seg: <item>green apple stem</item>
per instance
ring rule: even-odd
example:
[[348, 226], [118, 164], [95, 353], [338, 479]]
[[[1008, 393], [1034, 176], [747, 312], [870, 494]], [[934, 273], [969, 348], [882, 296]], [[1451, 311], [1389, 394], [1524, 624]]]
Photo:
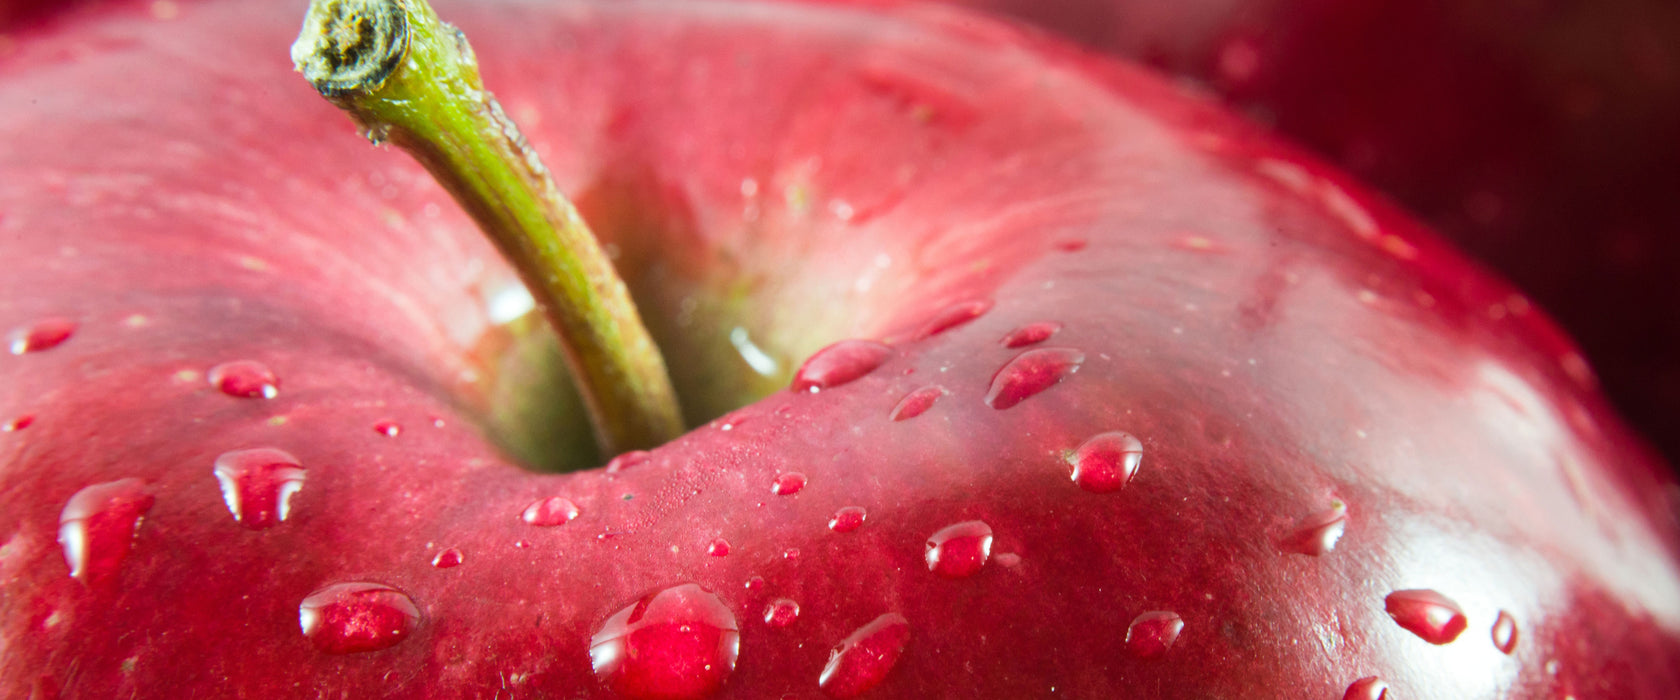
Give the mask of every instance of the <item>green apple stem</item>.
[[573, 205], [560, 193], [548, 171], [491, 94], [484, 91], [472, 51], [459, 29], [442, 22], [424, 0], [312, 0], [300, 35], [291, 51], [295, 65], [322, 95], [348, 113], [376, 143], [387, 140], [404, 149], [426, 167], [510, 259], [541, 304], [565, 347], [568, 364], [587, 406], [598, 443], [606, 454], [653, 446], [677, 436], [683, 429], [678, 403], [664, 363], [617, 273]]

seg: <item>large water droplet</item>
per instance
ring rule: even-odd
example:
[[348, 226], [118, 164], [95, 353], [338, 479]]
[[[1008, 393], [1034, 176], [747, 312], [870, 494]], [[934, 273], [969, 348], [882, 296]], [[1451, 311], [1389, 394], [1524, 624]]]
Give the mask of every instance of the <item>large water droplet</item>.
[[864, 524], [867, 514], [865, 508], [854, 506], [849, 506], [838, 509], [829, 521], [828, 526], [835, 533], [848, 533], [856, 530]]
[[1153, 658], [1161, 656], [1168, 652], [1176, 641], [1184, 626], [1182, 618], [1175, 613], [1168, 611], [1150, 611], [1137, 616], [1130, 624], [1126, 634], [1125, 643], [1129, 652], [1138, 658]]
[[1344, 533], [1347, 520], [1347, 509], [1344, 503], [1337, 501], [1329, 508], [1305, 519], [1289, 534], [1280, 541], [1280, 547], [1283, 551], [1313, 556], [1321, 556], [1332, 551]]
[[799, 472], [784, 472], [775, 478], [772, 485], [772, 492], [776, 495], [792, 495], [797, 493], [805, 487], [807, 480], [806, 476]]
[[281, 450], [270, 448], [258, 448], [226, 452], [216, 458], [213, 470], [228, 508], [235, 520], [249, 529], [258, 530], [272, 527], [286, 520], [290, 516], [291, 500], [305, 485], [306, 472], [297, 458]]
[[155, 502], [155, 497], [148, 492], [143, 481], [136, 477], [91, 485], [80, 490], [68, 500], [61, 513], [58, 539], [72, 577], [85, 582], [106, 581], [117, 572], [132, 546], [143, 518]]
[[1443, 645], [1453, 641], [1467, 628], [1467, 620], [1457, 604], [1436, 591], [1427, 589], [1397, 590], [1385, 598], [1386, 611], [1400, 626], [1432, 644]]
[[211, 368], [206, 375], [209, 383], [223, 393], [230, 396], [242, 398], [258, 398], [271, 399], [278, 395], [278, 378], [265, 364], [250, 360], [239, 360], [218, 364]]
[[635, 450], [618, 455], [610, 460], [605, 467], [605, 471], [610, 474], [616, 474], [644, 464], [651, 459], [651, 452]]
[[36, 323], [32, 326], [12, 330], [6, 337], [9, 352], [14, 355], [19, 355], [51, 349], [63, 343], [73, 335], [78, 326], [78, 322], [65, 318], [49, 318]]
[[455, 548], [448, 548], [438, 553], [433, 559], [431, 563], [435, 568], [443, 569], [452, 568], [459, 565], [463, 562], [463, 556], [459, 549]]
[[974, 320], [992, 308], [993, 304], [992, 300], [972, 300], [954, 304], [939, 311], [919, 329], [914, 338], [916, 340], [923, 340]]
[[833, 697], [845, 699], [855, 697], [879, 685], [898, 661], [910, 636], [910, 627], [906, 618], [896, 613], [888, 613], [880, 616], [845, 638], [831, 651], [829, 659], [819, 678], [819, 686]]
[[1505, 610], [1499, 611], [1491, 631], [1492, 640], [1495, 646], [1503, 653], [1508, 655], [1512, 653], [1518, 639], [1518, 631], [1515, 619]]
[[1143, 446], [1137, 438], [1125, 432], [1114, 431], [1099, 434], [1088, 439], [1072, 452], [1067, 454], [1066, 460], [1071, 467], [1071, 480], [1081, 488], [1094, 493], [1110, 493], [1124, 488], [1135, 475], [1141, 464]]
[[910, 392], [899, 401], [891, 411], [890, 418], [894, 421], [900, 421], [919, 416], [933, 406], [936, 401], [947, 392], [942, 387], [934, 385], [920, 387]]
[[739, 628], [732, 612], [718, 597], [695, 584], [684, 584], [651, 594], [608, 618], [590, 641], [590, 657], [596, 677], [623, 697], [641, 699], [685, 699], [709, 697], [718, 691], [736, 666], [740, 640]]
[[796, 373], [792, 387], [795, 392], [812, 392], [841, 386], [868, 374], [885, 362], [892, 352], [890, 346], [874, 341], [853, 339], [840, 341], [822, 349], [808, 358]]
[[726, 539], [719, 537], [710, 542], [707, 549], [708, 554], [715, 557], [723, 557], [728, 555], [732, 548]]
[[778, 628], [785, 627], [793, 623], [798, 617], [800, 610], [799, 605], [795, 601], [785, 598], [779, 598], [770, 602], [766, 607], [763, 614], [764, 621], [768, 626]]
[[577, 517], [581, 511], [575, 503], [564, 497], [555, 496], [536, 501], [527, 506], [520, 517], [525, 523], [536, 526], [550, 527], [562, 525]]
[[1084, 352], [1070, 348], [1053, 347], [1029, 350], [1017, 356], [1001, 368], [994, 376], [985, 400], [987, 405], [1000, 410], [1009, 408], [1053, 386], [1078, 370], [1085, 358]]
[[1378, 677], [1371, 676], [1355, 680], [1345, 692], [1343, 700], [1385, 700], [1387, 696], [1388, 684]]
[[1032, 345], [1045, 341], [1063, 328], [1062, 323], [1051, 321], [1033, 323], [1016, 328], [1003, 337], [1000, 342], [1005, 348], [1016, 349]]
[[925, 559], [930, 571], [948, 578], [958, 578], [970, 576], [980, 571], [988, 559], [993, 542], [993, 531], [986, 523], [977, 520], [962, 522], [943, 528], [932, 535], [926, 543]]
[[419, 608], [406, 593], [386, 585], [369, 582], [344, 582], [326, 586], [312, 593], [303, 600], [299, 608], [299, 619], [302, 632], [318, 650], [331, 654], [347, 654], [380, 650], [396, 645], [411, 634], [419, 625], [421, 616]]
[[13, 419], [0, 426], [0, 432], [14, 432], [23, 430], [32, 425], [35, 419], [33, 415], [26, 414]]

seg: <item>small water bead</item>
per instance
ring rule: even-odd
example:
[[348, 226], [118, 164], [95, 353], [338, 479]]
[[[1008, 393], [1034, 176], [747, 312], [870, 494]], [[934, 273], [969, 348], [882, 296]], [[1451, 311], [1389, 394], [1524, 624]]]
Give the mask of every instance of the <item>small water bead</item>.
[[1506, 611], [1500, 610], [1497, 615], [1496, 620], [1491, 630], [1492, 642], [1501, 652], [1508, 655], [1512, 653], [1518, 640], [1518, 631], [1515, 619]]
[[375, 651], [392, 647], [407, 638], [420, 625], [421, 611], [407, 594], [387, 585], [370, 582], [345, 582], [330, 585], [313, 592], [302, 601], [299, 608], [299, 621], [303, 635], [320, 651], [330, 654], [347, 654]]
[[735, 668], [739, 653], [740, 635], [735, 616], [717, 596], [695, 584], [685, 584], [652, 593], [608, 618], [591, 639], [589, 653], [594, 673], [604, 684], [623, 697], [638, 699], [704, 699], [718, 692]]
[[1062, 329], [1063, 325], [1059, 322], [1045, 321], [1025, 325], [1012, 330], [999, 341], [1005, 348], [1016, 349], [1044, 342]]
[[944, 308], [938, 312], [918, 330], [913, 340], [922, 340], [937, 335], [974, 320], [991, 309], [993, 305], [992, 300], [972, 300], [954, 304]]
[[155, 502], [155, 497], [148, 492], [143, 481], [137, 478], [127, 478], [88, 486], [76, 492], [67, 502], [61, 512], [58, 539], [71, 576], [84, 582], [103, 581], [115, 574], [130, 551], [144, 517]]
[[962, 522], [943, 528], [932, 535], [926, 543], [925, 559], [930, 571], [947, 578], [960, 578], [970, 576], [980, 571], [988, 560], [993, 542], [993, 531], [986, 523], [977, 520]]
[[373, 426], [373, 430], [379, 434], [388, 437], [398, 437], [402, 431], [401, 425], [393, 421], [386, 420], [378, 422]]
[[766, 585], [765, 580], [760, 576], [752, 576], [744, 582], [743, 586], [747, 591], [752, 592], [762, 591]]
[[620, 473], [646, 463], [651, 459], [651, 453], [646, 451], [634, 450], [616, 456], [609, 461], [605, 467], [605, 471], [610, 474]]
[[870, 373], [886, 361], [893, 351], [889, 346], [875, 341], [854, 339], [839, 341], [818, 351], [805, 361], [796, 373], [791, 388], [796, 392], [814, 392], [837, 387], [846, 384]]
[[1184, 626], [1182, 618], [1175, 613], [1168, 611], [1150, 611], [1137, 616], [1129, 625], [1125, 639], [1125, 643], [1129, 652], [1138, 658], [1156, 658], [1168, 652], [1176, 641]]
[[720, 537], [715, 539], [710, 542], [707, 548], [707, 553], [712, 556], [717, 557], [723, 557], [729, 555], [731, 548], [730, 544], [724, 539]]
[[20, 355], [52, 349], [68, 340], [78, 328], [78, 322], [65, 318], [56, 317], [43, 320], [29, 327], [16, 329], [7, 334], [6, 340], [9, 352], [14, 355]]
[[909, 639], [910, 627], [906, 617], [896, 613], [886, 613], [855, 631], [834, 647], [819, 678], [819, 687], [834, 697], [843, 699], [855, 697], [872, 689], [883, 681], [899, 659]]
[[1124, 432], [1115, 431], [1099, 434], [1088, 439], [1064, 457], [1071, 468], [1070, 479], [1082, 489], [1094, 493], [1110, 493], [1122, 489], [1133, 479], [1141, 464], [1143, 445], [1135, 436]]
[[849, 533], [855, 531], [863, 525], [867, 517], [867, 513], [864, 508], [856, 506], [849, 506], [838, 509], [829, 521], [828, 526], [831, 531], [838, 533]]
[[438, 553], [431, 561], [431, 565], [436, 568], [443, 569], [452, 568], [459, 565], [463, 562], [463, 556], [459, 549], [455, 548], [448, 548]]
[[786, 496], [796, 494], [804, 488], [807, 482], [807, 477], [799, 472], [786, 472], [778, 475], [774, 480], [771, 489], [773, 494]]
[[1086, 358], [1083, 352], [1072, 348], [1052, 347], [1025, 351], [1008, 362], [993, 377], [985, 401], [988, 406], [999, 410], [1008, 409], [1037, 394], [1043, 392], [1077, 371]]
[[768, 626], [778, 628], [785, 627], [793, 623], [798, 617], [800, 610], [799, 605], [795, 601], [785, 598], [778, 598], [767, 605], [763, 614], [764, 621]]
[[34, 416], [26, 414], [18, 417], [0, 426], [0, 432], [15, 432], [23, 430], [29, 427], [35, 420]]
[[930, 409], [938, 399], [947, 393], [945, 389], [935, 384], [918, 388], [905, 395], [891, 410], [890, 417], [892, 421], [901, 421], [918, 416]]
[[801, 551], [797, 548], [790, 547], [783, 550], [781, 555], [784, 560], [795, 561], [801, 556]]
[[581, 511], [575, 503], [564, 497], [555, 496], [536, 501], [527, 506], [521, 514], [521, 520], [530, 525], [544, 527], [550, 527], [563, 525], [577, 517]]
[[239, 360], [218, 364], [211, 368], [206, 376], [210, 384], [224, 394], [239, 398], [255, 398], [272, 399], [278, 395], [278, 378], [265, 364], [251, 360]]
[[226, 452], [216, 458], [213, 470], [228, 509], [236, 521], [247, 528], [257, 530], [273, 527], [288, 519], [291, 511], [291, 500], [304, 486], [308, 474], [297, 458], [284, 451], [271, 448], [257, 448]]
[[1467, 628], [1467, 619], [1457, 604], [1436, 591], [1427, 589], [1397, 590], [1385, 598], [1385, 610], [1401, 627], [1410, 631], [1431, 644], [1443, 645], [1453, 641]]
[[1344, 533], [1347, 521], [1347, 509], [1345, 503], [1337, 501], [1328, 509], [1305, 519], [1288, 535], [1280, 543], [1280, 547], [1283, 551], [1313, 556], [1321, 556], [1332, 551]]
[[1344, 694], [1343, 700], [1386, 700], [1387, 696], [1388, 684], [1375, 675], [1355, 680], [1348, 688]]

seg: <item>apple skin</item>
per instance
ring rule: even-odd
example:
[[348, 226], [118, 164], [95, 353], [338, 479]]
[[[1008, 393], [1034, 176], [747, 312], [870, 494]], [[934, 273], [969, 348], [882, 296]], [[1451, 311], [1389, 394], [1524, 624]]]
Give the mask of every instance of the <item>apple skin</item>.
[[[609, 206], [596, 225], [626, 252], [632, 287], [662, 284], [714, 295], [747, 288], [734, 318], [776, 356], [795, 359], [846, 337], [889, 340], [893, 349], [871, 373], [817, 392], [775, 392], [619, 469], [536, 476], [486, 440], [475, 342], [496, 327], [485, 298], [514, 279], [433, 184], [401, 154], [372, 150], [286, 64], [300, 6], [236, 0], [181, 6], [176, 17], [112, 7], [22, 37], [0, 71], [0, 260], [14, 261], [0, 280], [0, 329], [71, 317], [77, 330], [58, 346], [0, 359], [0, 420], [32, 419], [0, 437], [0, 697], [591, 697], [630, 696], [817, 697], [832, 646], [901, 653], [879, 679], [844, 675], [871, 665], [849, 656], [826, 688], [882, 697], [1334, 698], [1375, 675], [1399, 698], [1669, 698], [1680, 684], [1680, 495], [1665, 466], [1605, 407], [1572, 344], [1518, 293], [1337, 172], [1152, 76], [964, 14], [922, 10], [898, 19], [835, 9], [704, 3], [450, 3], [438, 9], [472, 35], [485, 75], [567, 190], [653, 208], [658, 225], [619, 227]], [[227, 451], [282, 449], [308, 474], [285, 516], [236, 522], [213, 469]], [[705, 622], [698, 637], [653, 630], [641, 674], [598, 680], [603, 627], [633, 608]], [[1090, 438], [1121, 431], [1138, 439], [1143, 457], [1122, 489], [1082, 490], [1066, 461]], [[1000, 411], [986, 404], [1001, 371], [1026, 354], [1056, 348], [1083, 357], [1056, 382]], [[348, 590], [377, 597], [381, 627], [311, 639], [300, 632], [300, 605]], [[96, 484], [119, 497], [85, 520], [96, 570], [73, 579], [59, 540], [67, 503]], [[280, 381], [274, 399], [229, 397], [204, 380], [214, 365], [261, 361]], [[978, 520], [992, 532], [988, 550], [959, 537], [955, 567], [930, 572], [929, 539]], [[564, 525], [534, 527], [521, 514], [551, 496], [577, 507]], [[1430, 595], [1454, 601], [1468, 629], [1448, 642], [1410, 629], [1454, 629]], [[933, 384], [944, 392], [914, 418], [891, 418], [903, 397]], [[1043, 321], [1062, 325], [1039, 345], [1007, 349], [1000, 339]], [[732, 671], [659, 675], [685, 662], [726, 658]], [[827, 524], [847, 506], [868, 512], [860, 527], [840, 533]], [[675, 300], [652, 296], [650, 316], [681, 314]], [[951, 326], [949, 308], [984, 310]]]

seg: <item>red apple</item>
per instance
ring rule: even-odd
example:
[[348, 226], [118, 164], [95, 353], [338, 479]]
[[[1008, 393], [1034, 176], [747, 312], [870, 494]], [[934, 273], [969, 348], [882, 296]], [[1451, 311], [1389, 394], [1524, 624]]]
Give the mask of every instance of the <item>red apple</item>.
[[569, 474], [533, 475], [520, 462], [579, 463], [581, 421], [539, 422], [555, 402], [546, 334], [528, 330], [514, 276], [426, 175], [400, 153], [374, 151], [294, 74], [285, 56], [301, 8], [234, 0], [180, 6], [174, 16], [110, 7], [20, 36], [0, 76], [0, 328], [13, 329], [0, 380], [0, 697], [837, 697], [1666, 698], [1680, 685], [1680, 493], [1663, 465], [1604, 407], [1574, 346], [1526, 299], [1340, 173], [1150, 76], [965, 14], [917, 10], [911, 18], [814, 7], [702, 3], [459, 3], [439, 8], [472, 36], [488, 82], [618, 257], [698, 427], [674, 443]]

